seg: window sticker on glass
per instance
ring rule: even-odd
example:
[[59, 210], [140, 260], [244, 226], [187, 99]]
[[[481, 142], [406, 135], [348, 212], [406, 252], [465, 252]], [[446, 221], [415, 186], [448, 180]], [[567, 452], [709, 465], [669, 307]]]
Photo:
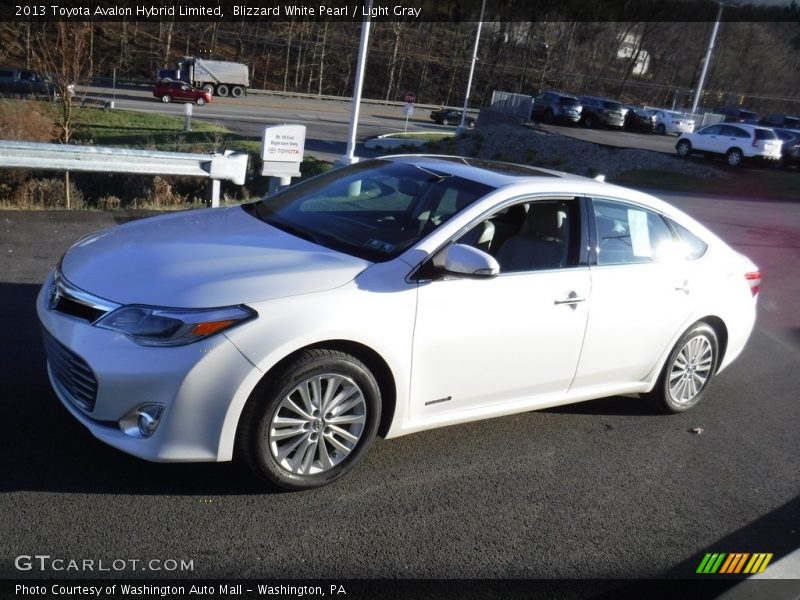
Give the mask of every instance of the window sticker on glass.
[[395, 246], [389, 243], [374, 239], [368, 239], [364, 244], [365, 246], [387, 253], [393, 252], [391, 251], [394, 250]]
[[628, 214], [629, 228], [634, 256], [641, 257], [652, 257], [652, 249], [650, 239], [647, 217], [647, 213], [643, 211], [628, 209]]

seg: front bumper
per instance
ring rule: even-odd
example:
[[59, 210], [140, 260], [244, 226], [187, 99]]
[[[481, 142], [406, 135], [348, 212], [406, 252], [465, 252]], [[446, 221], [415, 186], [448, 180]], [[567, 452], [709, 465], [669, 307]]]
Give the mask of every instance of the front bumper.
[[[256, 369], [223, 334], [187, 346], [160, 348], [140, 346], [123, 334], [92, 326], [88, 321], [51, 310], [46, 298], [52, 275], [37, 297], [37, 313], [45, 334], [85, 363], [96, 382], [93, 404], [77, 402], [61, 379], [64, 370], [57, 367], [58, 357], [50, 356], [56, 363], [48, 364], [48, 371], [54, 391], [68, 411], [98, 439], [129, 454], [151, 461], [208, 461], [229, 460], [235, 431], [224, 427], [233, 398], [244, 393], [243, 383]], [[120, 419], [146, 402], [164, 405], [164, 413], [154, 434], [146, 439], [132, 437], [123, 433], [118, 424]]]

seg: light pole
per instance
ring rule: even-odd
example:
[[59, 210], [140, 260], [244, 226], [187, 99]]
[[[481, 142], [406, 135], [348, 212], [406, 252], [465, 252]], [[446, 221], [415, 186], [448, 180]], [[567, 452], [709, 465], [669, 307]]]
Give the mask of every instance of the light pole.
[[700, 76], [695, 92], [691, 110], [692, 115], [696, 112], [698, 106], [709, 64], [715, 43], [720, 23], [723, 7], [723, 5], [720, 1], [715, 23], [712, 31]]
[[336, 162], [341, 165], [348, 165], [356, 163], [359, 159], [354, 154], [356, 143], [356, 134], [366, 61], [371, 20], [371, 16], [372, 0], [365, 0], [366, 14], [362, 22], [362, 26], [353, 97], [353, 104], [352, 108], [347, 149], [346, 153]]
[[477, 53], [479, 44], [486, 1], [487, 0], [482, 0], [482, 4], [476, 36], [471, 64], [465, 96], [464, 104], [461, 116], [461, 122], [457, 129], [457, 133], [463, 133], [466, 129], [466, 113], [468, 106], [472, 80], [476, 63], [478, 59]]

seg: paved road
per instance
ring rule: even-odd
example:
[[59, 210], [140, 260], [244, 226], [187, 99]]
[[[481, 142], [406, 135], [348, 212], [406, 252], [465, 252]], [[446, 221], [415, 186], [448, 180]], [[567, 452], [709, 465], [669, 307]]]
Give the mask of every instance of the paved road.
[[[13, 558], [21, 554], [43, 554], [70, 559], [194, 560], [193, 577], [660, 577], [692, 577], [704, 552], [774, 552], [777, 558], [800, 546], [800, 405], [797, 401], [800, 321], [796, 311], [797, 262], [800, 257], [800, 204], [678, 196], [672, 198], [759, 262], [765, 273], [760, 320], [744, 355], [717, 380], [702, 404], [685, 415], [658, 416], [636, 399], [618, 397], [453, 427], [377, 443], [358, 469], [331, 487], [300, 494], [264, 494], [244, 472], [231, 465], [157, 465], [130, 458], [97, 442], [61, 409], [47, 383], [33, 304], [39, 284], [65, 247], [84, 233], [126, 219], [124, 214], [0, 211], [0, 469], [0, 577], [26, 577], [43, 573], [16, 571]], [[136, 569], [109, 575], [154, 577], [165, 574]], [[47, 576], [80, 575], [48, 572]], [[689, 432], [702, 426], [702, 436]]]
[[[345, 154], [346, 146], [344, 142], [348, 137], [352, 105], [349, 101], [288, 97], [277, 95], [252, 94], [239, 99], [215, 97], [212, 103], [201, 107], [193, 106], [193, 118], [219, 123], [240, 134], [259, 138], [265, 126], [289, 123], [307, 126], [306, 153], [324, 160], [334, 160]], [[411, 131], [455, 131], [454, 127], [439, 126], [428, 118], [431, 109], [417, 108], [407, 122], [400, 106], [361, 102], [359, 124], [357, 131], [358, 141], [384, 134], [401, 132], [407, 129]], [[163, 104], [152, 96], [151, 91], [143, 88], [118, 90], [115, 97], [109, 88], [81, 88], [88, 100], [104, 102], [115, 98], [115, 107], [123, 109], [183, 116], [184, 103]], [[359, 154], [363, 156], [371, 154], [360, 149]]]

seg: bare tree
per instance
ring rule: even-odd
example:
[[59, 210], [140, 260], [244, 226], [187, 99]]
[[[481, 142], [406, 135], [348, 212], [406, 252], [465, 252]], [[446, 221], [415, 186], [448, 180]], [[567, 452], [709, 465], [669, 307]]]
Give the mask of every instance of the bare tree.
[[[33, 47], [33, 64], [51, 79], [59, 109], [55, 120], [58, 134], [58, 140], [64, 144], [69, 144], [76, 128], [76, 116], [78, 105], [74, 87], [86, 70], [89, 60], [89, 47], [92, 24], [88, 23], [59, 21], [54, 23], [47, 23], [37, 33], [37, 40]], [[69, 171], [64, 176], [66, 208], [70, 209], [70, 184]]]

